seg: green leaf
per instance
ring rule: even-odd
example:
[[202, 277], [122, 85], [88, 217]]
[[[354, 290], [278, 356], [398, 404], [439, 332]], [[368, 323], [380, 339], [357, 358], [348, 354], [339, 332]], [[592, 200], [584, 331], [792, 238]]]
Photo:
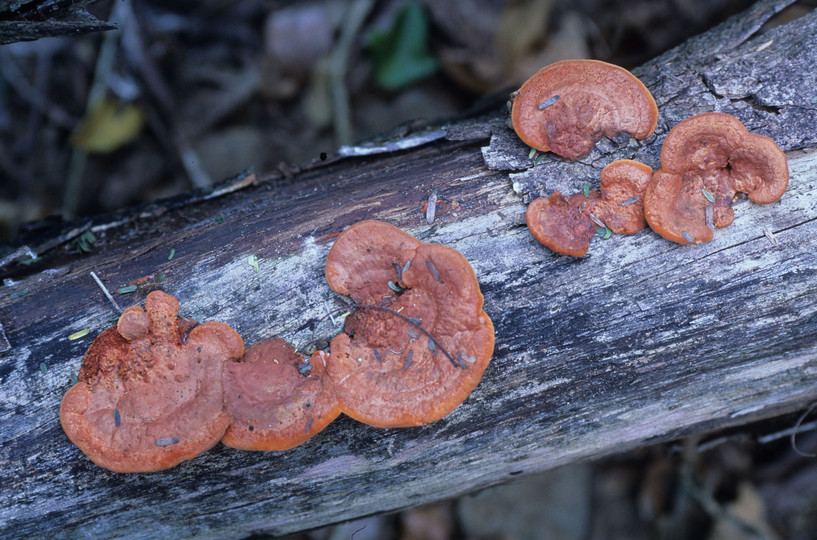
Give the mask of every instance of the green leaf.
[[410, 0], [401, 8], [389, 29], [384, 32], [372, 31], [368, 36], [368, 46], [373, 62], [374, 77], [377, 84], [384, 89], [393, 90], [409, 85], [434, 73], [438, 66], [436, 59], [430, 54], [427, 43], [429, 28], [427, 16], [419, 3]]
[[131, 293], [136, 291], [138, 286], [134, 285], [130, 285], [130, 286], [123, 287], [117, 290], [117, 294], [121, 295]]
[[256, 256], [257, 255], [250, 255], [247, 260], [248, 264], [253, 268], [256, 273], [259, 273], [259, 267], [258, 260]]
[[73, 341], [74, 340], [81, 338], [89, 334], [90, 333], [90, 329], [86, 328], [83, 329], [78, 331], [68, 336], [68, 339]]
[[77, 250], [80, 254], [84, 253], [88, 253], [92, 251], [92, 246], [97, 240], [94, 234], [89, 230], [84, 232], [78, 237], [72, 240], [72, 244]]
[[29, 289], [28, 288], [24, 288], [24, 289], [19, 290], [9, 295], [9, 298], [14, 299], [21, 297], [29, 293]]

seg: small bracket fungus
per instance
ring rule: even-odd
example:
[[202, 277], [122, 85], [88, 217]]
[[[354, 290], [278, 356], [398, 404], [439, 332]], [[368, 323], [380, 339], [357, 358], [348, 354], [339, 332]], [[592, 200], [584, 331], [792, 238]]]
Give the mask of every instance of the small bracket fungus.
[[778, 200], [787, 188], [789, 175], [786, 156], [770, 137], [750, 133], [737, 118], [727, 114], [712, 112], [687, 118], [675, 126], [667, 135], [661, 151], [661, 170], [657, 171], [645, 195], [645, 216], [650, 227], [666, 239], [683, 244], [699, 243], [711, 241], [715, 229], [730, 226], [734, 219], [733, 201], [738, 193], [746, 193], [749, 199], [757, 203], [770, 203]]
[[654, 132], [658, 116], [657, 106], [648, 89], [628, 71], [618, 66], [595, 60], [565, 60], [545, 66], [523, 84], [514, 99], [511, 117], [515, 131], [526, 144], [540, 151], [551, 151], [571, 161], [586, 156], [598, 140], [604, 137], [611, 138], [619, 133], [626, 133], [638, 139], [645, 139]]
[[[372, 220], [355, 224], [338, 237], [328, 255], [326, 265], [326, 279], [334, 291], [351, 297], [354, 302], [352, 313], [346, 318], [345, 330], [331, 341], [328, 371], [344, 413], [357, 420], [378, 427], [401, 427], [427, 424], [445, 416], [467, 397], [480, 380], [493, 352], [494, 330], [488, 315], [482, 310], [483, 298], [473, 269], [459, 252], [447, 246], [423, 243], [392, 225]], [[388, 285], [396, 281], [397, 291]]]
[[589, 248], [590, 239], [594, 236], [597, 225], [592, 222], [583, 211], [582, 204], [588, 204], [599, 197], [598, 191], [592, 190], [586, 198], [583, 193], [574, 194], [565, 199], [558, 190], [547, 197], [540, 197], [531, 202], [526, 211], [526, 221], [531, 234], [542, 244], [557, 253], [577, 257], [584, 256]]
[[619, 160], [613, 162], [603, 169], [600, 175], [600, 187], [601, 197], [593, 201], [587, 211], [605, 226], [617, 234], [633, 234], [645, 228], [647, 224], [644, 215], [644, 205], [643, 201], [646, 190], [652, 179], [653, 170], [647, 165], [631, 160]]
[[233, 422], [221, 440], [225, 445], [242, 450], [270, 450], [283, 451], [299, 445], [323, 429], [340, 414], [340, 405], [333, 392], [331, 383], [325, 373], [327, 361], [323, 352], [316, 352], [308, 362], [289, 343], [279, 338], [271, 338], [249, 347], [241, 361], [225, 362], [223, 377], [226, 410]]
[[218, 322], [208, 322], [197, 326], [194, 321], [177, 316], [179, 305], [175, 297], [160, 291], [153, 291], [146, 297], [145, 310], [138, 306], [129, 307], [123, 313], [117, 325], [102, 332], [91, 344], [84, 358], [78, 381], [64, 396], [60, 408], [60, 421], [69, 439], [97, 465], [116, 472], [150, 472], [165, 469], [192, 458], [214, 446], [222, 437], [231, 420], [224, 410], [221, 374], [223, 361], [241, 357], [245, 349], [241, 337], [228, 326]]
[[620, 160], [612, 163], [602, 170], [600, 178], [600, 191], [590, 190], [564, 198], [558, 190], [548, 198], [538, 198], [531, 202], [526, 213], [526, 219], [530, 232], [541, 243], [555, 252], [576, 257], [584, 256], [589, 248], [590, 239], [595, 235], [597, 228], [607, 228], [618, 234], [633, 234], [646, 226], [643, 210], [643, 196], [652, 176], [652, 168], [641, 163], [629, 160]]

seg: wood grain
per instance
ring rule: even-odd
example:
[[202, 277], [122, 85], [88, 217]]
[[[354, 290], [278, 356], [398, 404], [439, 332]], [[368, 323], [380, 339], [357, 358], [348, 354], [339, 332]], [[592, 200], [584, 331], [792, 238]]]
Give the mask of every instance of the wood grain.
[[[80, 257], [53, 249], [40, 264], [6, 271], [13, 281], [0, 294], [0, 321], [7, 346], [0, 356], [0, 533], [3, 537], [240, 537], [255, 533], [282, 534], [378, 512], [397, 510], [466, 493], [519, 475], [801, 409], [817, 395], [817, 159], [813, 126], [795, 120], [784, 139], [792, 173], [789, 190], [779, 203], [758, 206], [743, 199], [736, 204], [736, 222], [703, 246], [670, 244], [650, 231], [592, 241], [588, 256], [578, 259], [554, 255], [532, 238], [524, 225], [524, 193], [547, 188], [526, 179], [527, 191], [505, 171], [489, 168], [482, 149], [490, 132], [501, 141], [501, 115], [449, 128], [450, 141], [438, 138], [420, 147], [332, 161], [297, 173], [290, 182], [268, 175], [257, 184], [224, 196], [177, 203], [168, 202], [94, 220], [97, 240], [93, 254]], [[304, 350], [338, 332], [340, 323], [329, 315], [339, 304], [323, 278], [324, 261], [335, 232], [366, 217], [386, 220], [427, 241], [439, 241], [459, 249], [475, 268], [497, 336], [496, 352], [481, 383], [461, 407], [439, 422], [417, 429], [374, 429], [342, 417], [304, 445], [283, 453], [241, 452], [220, 446], [171, 470], [155, 474], [117, 475], [94, 466], [65, 438], [58, 421], [58, 406], [89, 343], [117, 314], [88, 273], [93, 270], [111, 291], [132, 283], [143, 283], [136, 293], [116, 297], [122, 306], [141, 302], [154, 286], [178, 296], [184, 314], [200, 321], [218, 320], [233, 326], [249, 344], [277, 334]], [[784, 3], [768, 1], [711, 33], [711, 39], [757, 27]], [[777, 29], [782, 44], [786, 35], [813, 35], [813, 14]], [[719, 54], [746, 57], [769, 37], [738, 40]], [[791, 118], [810, 119], [814, 109], [785, 104], [763, 105]], [[427, 225], [423, 205], [435, 188], [439, 193], [436, 220]], [[644, 155], [657, 155], [660, 136], [642, 146]], [[641, 71], [646, 78], [668, 73], [652, 63]], [[711, 86], [718, 77], [715, 59], [705, 67]], [[72, 342], [66, 336], [87, 327], [90, 335]], [[582, 175], [605, 164], [591, 156]], [[704, 84], [701, 63], [690, 83]], [[681, 64], [692, 45], [675, 51]], [[667, 125], [670, 102], [659, 103]], [[562, 163], [546, 158], [554, 175]], [[246, 260], [255, 254], [259, 272]]]

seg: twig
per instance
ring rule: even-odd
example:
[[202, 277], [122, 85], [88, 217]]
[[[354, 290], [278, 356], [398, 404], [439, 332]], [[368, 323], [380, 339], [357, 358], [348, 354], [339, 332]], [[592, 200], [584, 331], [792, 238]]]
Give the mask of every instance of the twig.
[[61, 107], [49, 101], [44, 94], [27, 80], [17, 64], [12, 54], [3, 49], [0, 53], [0, 72], [4, 78], [14, 89], [20, 97], [45, 116], [57, 126], [65, 128], [74, 128], [75, 120]]
[[348, 306], [354, 309], [361, 308], [375, 309], [390, 313], [404, 320], [422, 332], [431, 341], [436, 345], [439, 349], [450, 361], [455, 367], [460, 368], [464, 367], [460, 363], [456, 361], [452, 355], [448, 353], [439, 341], [428, 331], [419, 324], [416, 319], [409, 317], [389, 308], [373, 304], [363, 304], [353, 303]]
[[55, 238], [46, 241], [34, 247], [35, 256], [41, 256], [48, 251], [56, 247], [64, 244], [83, 234], [87, 231], [92, 230], [93, 221], [89, 221], [82, 226], [71, 229]]
[[708, 492], [696, 483], [689, 468], [684, 467], [681, 474], [682, 483], [688, 492], [696, 502], [700, 505], [702, 509], [714, 519], [724, 521], [729, 523], [735, 527], [745, 535], [753, 538], [764, 539], [768, 538], [764, 534], [751, 525], [742, 520], [736, 516], [727, 508], [722, 505]]
[[160, 110], [159, 114], [149, 114], [150, 124], [158, 136], [175, 149], [177, 157], [192, 185], [198, 188], [206, 188], [214, 183], [201, 165], [201, 160], [188, 140], [175, 125], [172, 93], [164, 82], [160, 71], [153, 62], [140, 36], [138, 19], [129, 0], [122, 0], [121, 7], [127, 23], [122, 25], [122, 43], [126, 50], [129, 61], [135, 66], [151, 97]]
[[799, 455], [805, 457], [817, 457], [817, 454], [813, 453], [804, 452], [798, 449], [796, 443], [796, 436], [798, 432], [801, 425], [807, 416], [813, 412], [817, 406], [817, 402], [813, 402], [799, 418], [796, 423], [790, 436], [791, 445], [793, 450]]
[[795, 427], [791, 427], [765, 435], [757, 437], [757, 442], [761, 444], [767, 444], [776, 441], [785, 437], [790, 437], [793, 433], [801, 434], [804, 432], [817, 430], [817, 421], [810, 421], [812, 422], [800, 424]]
[[92, 270], [90, 273], [91, 276], [102, 290], [105, 295], [110, 301], [118, 312], [121, 313], [123, 310], [118, 304], [101, 281]]
[[352, 144], [354, 136], [349, 105], [349, 97], [345, 79], [348, 68], [348, 63], [354, 41], [373, 6], [373, 0], [357, 0], [352, 4], [343, 20], [339, 41], [329, 57], [329, 73], [333, 110], [333, 119], [335, 128], [336, 144], [339, 146]]
[[37, 258], [37, 253], [32, 250], [28, 245], [23, 245], [7, 255], [0, 260], [0, 267], [4, 266], [12, 262], [22, 259], [24, 257], [29, 257], [29, 260], [33, 260]]
[[[109, 76], [112, 71], [116, 57], [117, 46], [121, 33], [118, 29], [106, 33], [96, 63], [93, 82], [90, 89], [86, 103], [86, 114], [94, 109], [104, 97], [107, 90]], [[63, 219], [73, 217], [78, 208], [87, 158], [87, 153], [76, 147], [72, 153], [63, 199], [62, 210]], [[124, 23], [124, 6], [129, 0], [114, 3], [110, 17], [110, 22], [120, 25]]]
[[713, 519], [728, 522], [742, 532], [746, 536], [765, 540], [766, 536], [751, 525], [743, 521], [727, 508], [722, 505], [705, 489], [695, 479], [693, 471], [697, 457], [698, 438], [690, 438], [685, 441], [683, 454], [684, 458], [679, 471], [681, 485], [688, 495]]

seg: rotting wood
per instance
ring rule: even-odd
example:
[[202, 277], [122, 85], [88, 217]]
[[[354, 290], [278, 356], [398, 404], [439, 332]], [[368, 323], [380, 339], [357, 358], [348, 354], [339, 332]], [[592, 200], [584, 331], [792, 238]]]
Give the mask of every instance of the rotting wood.
[[113, 30], [117, 28], [115, 24], [98, 20], [86, 10], [87, 5], [92, 3], [96, 0], [75, 1], [61, 5], [51, 2], [34, 2], [30, 0], [1, 0], [0, 8], [0, 45], [23, 41], [29, 41], [47, 37], [66, 36], [74, 36], [84, 33]]
[[[817, 202], [817, 150], [810, 109], [771, 102], [758, 110], [794, 120], [781, 136], [790, 160], [791, 186], [781, 201], [767, 206], [738, 201], [734, 226], [717, 231], [714, 241], [700, 246], [673, 245], [647, 230], [632, 236], [595, 237], [585, 259], [555, 256], [531, 237], [524, 225], [524, 204], [506, 172], [488, 169], [480, 149], [492, 129], [499, 133], [502, 118], [452, 126], [447, 134], [462, 141], [436, 140], [424, 146], [352, 159], [340, 159], [296, 174], [289, 184], [261, 178], [258, 185], [192, 204], [160, 204], [112, 218], [120, 225], [97, 228], [94, 253], [81, 257], [51, 255], [47, 261], [8, 273], [16, 281], [0, 294], [0, 350], [0, 416], [0, 533], [4, 537], [238, 537], [255, 533], [282, 534], [373, 513], [400, 509], [469, 492], [515, 476], [803, 408], [817, 393]], [[402, 227], [424, 241], [439, 241], [459, 249], [474, 266], [497, 332], [497, 351], [481, 383], [463, 405], [439, 422], [421, 428], [378, 430], [342, 418], [302, 446], [284, 453], [250, 453], [220, 447], [168, 471], [149, 475], [116, 475], [94, 466], [67, 440], [58, 423], [58, 405], [90, 342], [117, 313], [90, 275], [93, 270], [110, 291], [141, 282], [138, 292], [116, 297], [121, 305], [141, 303], [151, 287], [159, 287], [179, 297], [183, 313], [200, 321], [219, 320], [233, 326], [249, 344], [277, 334], [303, 348], [335, 335], [341, 322], [330, 314], [339, 305], [323, 279], [324, 258], [337, 232], [363, 218], [378, 218]], [[716, 52], [733, 65], [737, 51], [759, 48], [770, 34], [746, 42], [746, 28], [755, 30], [782, 2], [766, 2], [709, 34], [712, 43], [722, 43], [725, 35], [745, 37]], [[704, 64], [691, 51], [705, 51], [702, 37], [680, 48], [675, 63], [691, 55], [695, 73], [717, 73], [718, 60]], [[814, 36], [814, 14], [776, 30], [777, 40], [787, 27], [795, 35]], [[427, 224], [424, 206], [435, 189], [439, 190], [434, 224]], [[662, 86], [660, 65], [650, 63], [641, 75], [656, 75], [654, 90]], [[749, 128], [763, 133], [777, 116], [764, 117]], [[658, 105], [671, 126], [672, 99]], [[805, 81], [798, 91], [817, 96], [817, 84]], [[86, 327], [91, 333], [71, 342], [67, 336]], [[684, 72], [689, 88], [703, 79]], [[700, 108], [728, 105], [715, 97]], [[787, 76], [779, 63], [770, 80]], [[556, 170], [562, 162], [549, 158], [540, 160]], [[763, 91], [745, 86], [741, 91], [759, 97]], [[583, 166], [601, 168], [592, 156]], [[655, 151], [658, 135], [643, 152]], [[247, 262], [255, 254], [258, 272]]]

